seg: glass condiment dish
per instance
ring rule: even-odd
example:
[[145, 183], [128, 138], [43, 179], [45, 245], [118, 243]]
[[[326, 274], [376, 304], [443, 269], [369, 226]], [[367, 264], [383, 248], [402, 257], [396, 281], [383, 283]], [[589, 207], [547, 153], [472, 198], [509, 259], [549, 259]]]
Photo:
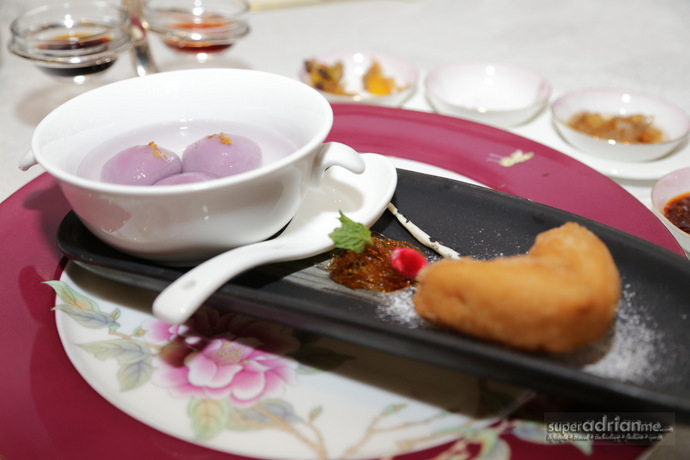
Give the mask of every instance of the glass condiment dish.
[[204, 62], [213, 56], [228, 50], [235, 42], [248, 34], [250, 30], [247, 20], [250, 9], [249, 3], [245, 0], [148, 0], [144, 7], [144, 18], [146, 27], [158, 35], [169, 48], [181, 53], [190, 55], [200, 62]]
[[121, 54], [129, 48], [131, 43], [131, 24], [129, 16], [124, 10], [112, 4], [102, 1], [77, 1], [56, 5], [46, 5], [27, 11], [16, 18], [10, 25], [11, 39], [9, 45], [10, 52], [34, 62], [38, 68], [51, 76], [76, 83], [82, 83], [110, 68]]

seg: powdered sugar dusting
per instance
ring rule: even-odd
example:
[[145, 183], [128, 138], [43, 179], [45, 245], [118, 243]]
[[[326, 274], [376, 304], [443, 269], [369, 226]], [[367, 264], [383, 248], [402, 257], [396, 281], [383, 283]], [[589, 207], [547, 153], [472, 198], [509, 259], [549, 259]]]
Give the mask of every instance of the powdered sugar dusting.
[[412, 299], [414, 292], [413, 287], [399, 291], [381, 295], [381, 303], [377, 308], [376, 312], [378, 318], [388, 323], [392, 323], [413, 329], [421, 327], [428, 327], [430, 324], [416, 313]]
[[654, 319], [642, 310], [634, 308], [635, 292], [631, 284], [624, 284], [615, 324], [603, 339], [582, 349], [563, 357], [565, 363], [581, 368], [585, 372], [602, 377], [625, 381], [638, 384], [649, 383], [659, 373], [663, 360], [659, 359], [664, 352], [663, 335]]

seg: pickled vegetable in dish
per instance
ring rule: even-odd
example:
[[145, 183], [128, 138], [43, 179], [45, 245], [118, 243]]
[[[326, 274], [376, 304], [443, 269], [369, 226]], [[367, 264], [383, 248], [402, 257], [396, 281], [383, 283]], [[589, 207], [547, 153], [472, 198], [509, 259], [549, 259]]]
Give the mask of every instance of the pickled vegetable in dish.
[[[344, 75], [344, 66], [342, 61], [338, 61], [332, 65], [328, 65], [318, 61], [315, 59], [305, 61], [305, 69], [309, 75], [311, 83], [313, 87], [322, 91], [345, 96], [355, 96], [356, 94], [345, 91], [345, 85], [343, 81]], [[371, 65], [362, 77], [362, 83], [364, 90], [376, 96], [380, 96], [387, 95], [400, 90], [393, 77], [384, 76], [382, 65], [374, 58]]]
[[663, 211], [666, 218], [681, 230], [689, 234], [690, 234], [690, 192], [676, 197], [668, 202], [665, 206]]
[[319, 90], [335, 94], [350, 96], [354, 95], [345, 91], [342, 81], [344, 74], [344, 68], [343, 63], [339, 61], [332, 65], [328, 65], [320, 62], [315, 59], [305, 61], [305, 69], [309, 75], [312, 86]]
[[373, 60], [371, 66], [363, 77], [364, 88], [371, 93], [378, 96], [387, 95], [398, 90], [395, 81], [392, 77], [386, 77], [383, 73], [382, 67], [377, 60]]
[[242, 136], [218, 133], [206, 136], [190, 145], [184, 150], [182, 158], [182, 168], [185, 173], [193, 172], [206, 174], [217, 177], [225, 177], [252, 170], [259, 167], [262, 162], [262, 155], [260, 147], [252, 140]]
[[164, 178], [182, 172], [182, 162], [177, 154], [159, 146], [154, 141], [146, 145], [139, 145], [127, 148], [117, 153], [104, 164], [101, 173], [101, 180], [105, 182], [124, 185], [152, 185]]
[[627, 116], [615, 116], [607, 117], [599, 113], [584, 111], [573, 115], [568, 122], [568, 126], [582, 133], [598, 138], [624, 143], [637, 144], [656, 143], [663, 142], [663, 132], [653, 125], [653, 117], [641, 114], [635, 114]]

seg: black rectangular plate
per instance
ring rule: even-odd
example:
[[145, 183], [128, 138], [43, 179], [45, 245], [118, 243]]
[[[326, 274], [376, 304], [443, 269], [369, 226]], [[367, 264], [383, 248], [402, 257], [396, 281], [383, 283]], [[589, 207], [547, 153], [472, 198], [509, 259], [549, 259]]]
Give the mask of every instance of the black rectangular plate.
[[[690, 263], [687, 259], [646, 241], [579, 216], [500, 192], [443, 178], [399, 170], [399, 181], [393, 201], [403, 214], [432, 236], [465, 255], [482, 259], [525, 253], [533, 243], [537, 234], [571, 220], [584, 225], [600, 237], [609, 248], [621, 273], [623, 293], [615, 325], [606, 339], [570, 354], [550, 355], [516, 351], [401, 317], [382, 294], [350, 291], [331, 282], [317, 267], [328, 256], [295, 262], [271, 265], [250, 271], [229, 282], [209, 300], [209, 305], [286, 324], [293, 327], [456, 370], [568, 397], [601, 409], [676, 413], [676, 421], [690, 421], [690, 355], [685, 351], [690, 345]], [[117, 281], [159, 291], [183, 273], [185, 269], [164, 266], [126, 255], [101, 242], [85, 228], [74, 214], [69, 213], [58, 230], [58, 245], [67, 257], [87, 269]], [[416, 242], [390, 213], [385, 213], [372, 229], [394, 239]]]

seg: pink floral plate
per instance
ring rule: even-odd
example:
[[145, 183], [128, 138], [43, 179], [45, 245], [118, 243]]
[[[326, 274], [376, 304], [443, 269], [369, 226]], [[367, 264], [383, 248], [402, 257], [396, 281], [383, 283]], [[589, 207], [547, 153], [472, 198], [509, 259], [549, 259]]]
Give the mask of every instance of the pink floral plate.
[[[212, 309], [200, 311], [185, 327], [173, 327], [150, 316], [151, 293], [108, 282], [70, 263], [59, 281], [48, 282], [58, 295], [57, 327], [68, 356], [85, 380], [114, 405], [149, 426], [181, 439], [213, 449], [247, 457], [271, 459], [381, 458], [421, 451], [462, 438], [464, 442], [485, 449], [510, 450], [504, 435], [512, 434], [525, 442], [546, 443], [543, 425], [525, 421], [503, 421], [501, 410], [510, 408], [483, 406], [488, 394], [510, 401], [520, 392], [491, 389], [476, 378], [393, 357], [294, 330], [285, 326]], [[591, 451], [592, 445], [577, 445], [584, 451]]]
[[[56, 228], [69, 209], [52, 178], [43, 174], [0, 205], [0, 241], [3, 251], [4, 309], [0, 329], [0, 357], [6, 372], [0, 383], [0, 409], [4, 417], [0, 433], [0, 455], [4, 458], [68, 458], [72, 459], [171, 458], [286, 458], [336, 458], [352, 452], [351, 459], [384, 455], [402, 459], [467, 458], [638, 458], [646, 446], [544, 444], [539, 421], [555, 402], [546, 397], [499, 386], [459, 374], [330, 341], [318, 342], [272, 324], [254, 324], [242, 318], [201, 316], [192, 329], [180, 330], [159, 327], [145, 312], [146, 295], [128, 287], [120, 287], [69, 265], [63, 274], [63, 260], [55, 243]], [[681, 253], [677, 244], [648, 210], [610, 180], [566, 156], [531, 141], [492, 128], [431, 114], [360, 106], [335, 106], [335, 123], [330, 139], [343, 141], [362, 151], [374, 151], [449, 169], [487, 185], [592, 218]], [[103, 384], [109, 392], [125, 395], [119, 407], [108, 401], [94, 387]], [[91, 366], [97, 374], [83, 379], [70, 360]], [[530, 401], [516, 400], [526, 412], [514, 413], [516, 398], [527, 395]], [[55, 322], [71, 343], [63, 348]], [[263, 353], [256, 353], [258, 340], [269, 345]], [[238, 376], [237, 385], [228, 383], [229, 375]], [[142, 411], [142, 421], [127, 414]], [[154, 420], [166, 420], [165, 426], [155, 427]], [[221, 405], [211, 396], [224, 395]], [[513, 154], [519, 150], [531, 158]]]

